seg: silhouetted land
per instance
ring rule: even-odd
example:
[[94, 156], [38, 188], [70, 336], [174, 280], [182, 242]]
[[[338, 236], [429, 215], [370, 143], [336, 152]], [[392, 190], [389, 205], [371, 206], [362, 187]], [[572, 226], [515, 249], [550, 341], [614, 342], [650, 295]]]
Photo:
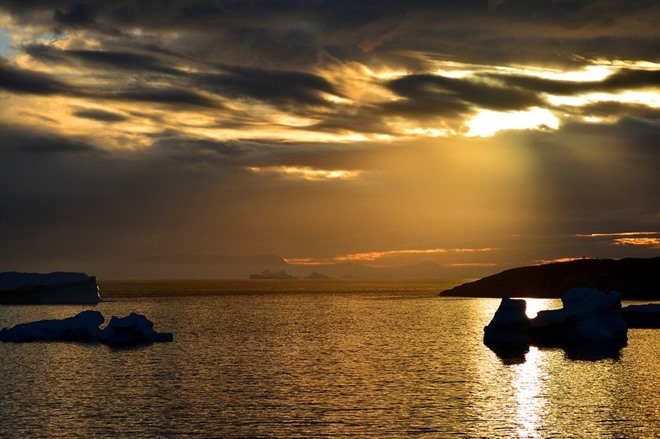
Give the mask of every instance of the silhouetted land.
[[440, 296], [477, 297], [499, 298], [506, 297], [560, 298], [569, 288], [584, 287], [593, 287], [605, 291], [615, 290], [621, 292], [623, 300], [660, 300], [660, 257], [654, 258], [630, 258], [618, 260], [606, 259], [584, 259], [565, 262], [515, 268], [440, 292]]

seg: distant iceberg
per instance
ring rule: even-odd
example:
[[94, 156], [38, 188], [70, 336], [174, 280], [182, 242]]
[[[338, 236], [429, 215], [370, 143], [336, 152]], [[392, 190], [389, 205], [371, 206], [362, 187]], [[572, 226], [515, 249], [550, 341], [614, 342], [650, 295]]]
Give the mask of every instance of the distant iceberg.
[[97, 304], [101, 299], [95, 277], [84, 273], [68, 272], [57, 272], [46, 274], [36, 273], [2, 272], [0, 276], [0, 304]]
[[153, 323], [143, 315], [134, 312], [124, 318], [112, 317], [109, 324], [102, 330], [98, 327], [106, 320], [99, 311], [88, 310], [80, 313], [73, 317], [61, 319], [44, 320], [20, 324], [13, 327], [0, 329], [0, 341], [19, 343], [45, 341], [70, 341], [95, 343], [99, 342], [112, 347], [128, 347], [146, 345], [156, 342], [173, 342], [173, 334], [157, 332], [153, 329]]
[[296, 277], [290, 274], [283, 270], [276, 272], [272, 272], [269, 270], [264, 270], [262, 274], [254, 274], [250, 275], [250, 279], [270, 279], [268, 280], [275, 279], [279, 280], [292, 279], [296, 279]]

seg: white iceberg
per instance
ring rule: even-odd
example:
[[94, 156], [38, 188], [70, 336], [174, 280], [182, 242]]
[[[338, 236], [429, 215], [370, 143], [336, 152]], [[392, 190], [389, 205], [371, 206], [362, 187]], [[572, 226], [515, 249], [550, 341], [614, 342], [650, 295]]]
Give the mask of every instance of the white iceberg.
[[36, 273], [2, 272], [0, 276], [0, 304], [96, 304], [101, 300], [95, 277], [84, 273], [68, 272], [57, 272], [46, 274]]

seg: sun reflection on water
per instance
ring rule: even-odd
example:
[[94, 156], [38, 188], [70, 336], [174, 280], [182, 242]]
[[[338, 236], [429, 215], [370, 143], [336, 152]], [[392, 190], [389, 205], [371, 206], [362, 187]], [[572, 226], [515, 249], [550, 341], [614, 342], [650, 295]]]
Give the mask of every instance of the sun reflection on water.
[[516, 366], [514, 372], [514, 376], [512, 382], [515, 394], [516, 406], [516, 421], [518, 437], [523, 438], [531, 438], [542, 437], [542, 428], [544, 419], [546, 419], [546, 411], [547, 400], [545, 396], [546, 373], [541, 367], [541, 354], [538, 348], [532, 346], [526, 355], [526, 361]]

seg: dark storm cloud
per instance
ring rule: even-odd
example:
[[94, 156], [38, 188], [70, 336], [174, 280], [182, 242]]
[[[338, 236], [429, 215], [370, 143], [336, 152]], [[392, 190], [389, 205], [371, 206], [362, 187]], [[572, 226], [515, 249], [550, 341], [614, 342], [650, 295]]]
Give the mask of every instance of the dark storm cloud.
[[272, 71], [260, 69], [252, 69], [233, 67], [227, 67], [223, 73], [208, 75], [200, 75], [194, 78], [193, 82], [200, 87], [209, 90], [214, 91], [231, 98], [246, 98], [255, 99], [279, 105], [288, 104], [324, 105], [328, 102], [322, 97], [322, 93], [337, 95], [339, 94], [330, 82], [319, 76], [308, 73], [291, 71]]
[[96, 154], [104, 155], [103, 151], [99, 149], [87, 140], [78, 138], [68, 137], [56, 133], [36, 130], [31, 129], [27, 127], [15, 127], [3, 124], [0, 124], [0, 142], [3, 146], [3, 155], [8, 153], [14, 155], [63, 155], [83, 155]]
[[182, 72], [174, 68], [164, 65], [162, 61], [155, 57], [149, 55], [126, 52], [95, 50], [60, 50], [50, 46], [39, 44], [25, 46], [24, 50], [27, 54], [40, 61], [44, 62], [66, 64], [79, 62], [92, 67], [108, 69], [116, 69], [132, 71], [139, 71], [152, 72], [175, 75], [180, 75]]
[[60, 81], [47, 74], [18, 68], [12, 66], [0, 59], [0, 88], [15, 93], [22, 93], [42, 95], [67, 94], [71, 88], [69, 84]]
[[222, 164], [227, 166], [231, 165], [240, 166], [240, 163], [252, 156], [250, 143], [243, 141], [234, 141], [226, 142], [203, 139], [193, 137], [174, 131], [166, 131], [151, 135], [152, 147], [152, 153], [170, 159], [184, 163], [191, 164]]
[[216, 109], [223, 107], [220, 103], [199, 93], [187, 89], [170, 87], [160, 88], [145, 86], [138, 86], [116, 92], [103, 92], [100, 96], [112, 100], [155, 103], [156, 104], [179, 105], [187, 105], [199, 107]]
[[130, 35], [129, 29], [139, 28], [147, 32], [181, 31], [179, 39], [188, 52], [211, 61], [262, 67], [311, 66], [321, 51], [350, 59], [363, 60], [384, 57], [395, 50], [415, 50], [461, 57], [465, 61], [511, 63], [525, 61], [546, 64], [569, 64], [577, 62], [574, 55], [616, 57], [624, 59], [641, 58], [652, 60], [658, 57], [657, 21], [660, 5], [655, 1], [619, 2], [615, 1], [505, 1], [501, 2], [471, 1], [382, 1], [368, 0], [357, 2], [317, 1], [235, 1], [231, 2], [174, 0], [166, 2], [154, 1], [35, 1], [5, 0], [0, 7], [10, 12], [19, 23], [40, 24], [44, 27], [93, 29], [113, 35]]
[[108, 111], [96, 109], [80, 109], [73, 112], [73, 115], [82, 118], [111, 123], [117, 122], [121, 122], [129, 120], [129, 118], [121, 114], [116, 113]]
[[25, 69], [21, 69], [2, 63], [0, 67], [0, 88], [15, 93], [23, 93], [39, 95], [54, 95], [71, 96], [95, 99], [142, 102], [171, 105], [185, 105], [215, 109], [222, 108], [222, 104], [213, 99], [195, 91], [178, 87], [167, 87], [137, 86], [116, 90], [112, 90], [102, 86], [92, 87], [93, 86], [82, 87], [60, 81], [47, 74]]
[[[385, 122], [384, 117], [390, 112], [398, 114], [402, 114], [408, 111], [417, 111], [418, 115], [426, 116], [428, 113], [419, 108], [419, 102], [414, 105], [410, 104], [408, 109], [405, 104], [401, 104], [395, 109], [392, 104], [384, 109], [383, 106], [362, 106], [357, 109], [338, 106], [332, 114], [319, 115], [320, 121], [311, 126], [315, 130], [334, 133], [339, 132], [351, 132], [376, 134], [390, 134], [392, 131]], [[433, 110], [429, 108], [429, 113]]]
[[590, 104], [575, 108], [574, 111], [578, 114], [585, 116], [610, 117], [632, 117], [640, 119], [653, 120], [657, 121], [660, 120], [660, 110], [645, 105], [624, 103], [615, 101], [604, 101]]
[[535, 92], [539, 92], [563, 95], [574, 95], [587, 92], [614, 92], [626, 89], [636, 89], [654, 87], [660, 86], [660, 70], [640, 70], [624, 69], [600, 81], [588, 81], [582, 82], [559, 80], [555, 80], [526, 76], [491, 74], [485, 76], [497, 79], [512, 87], [517, 87]]
[[73, 3], [65, 10], [55, 9], [53, 15], [53, 19], [59, 24], [72, 27], [79, 26], [88, 26], [94, 23], [95, 10], [91, 4], [81, 2], [79, 3]]
[[544, 103], [537, 95], [528, 91], [509, 87], [501, 87], [473, 81], [468, 79], [458, 79], [432, 75], [419, 74], [410, 75], [390, 81], [385, 86], [406, 100], [385, 104], [385, 109], [407, 115], [455, 115], [468, 112], [472, 106], [487, 108], [495, 110], [519, 110]]

